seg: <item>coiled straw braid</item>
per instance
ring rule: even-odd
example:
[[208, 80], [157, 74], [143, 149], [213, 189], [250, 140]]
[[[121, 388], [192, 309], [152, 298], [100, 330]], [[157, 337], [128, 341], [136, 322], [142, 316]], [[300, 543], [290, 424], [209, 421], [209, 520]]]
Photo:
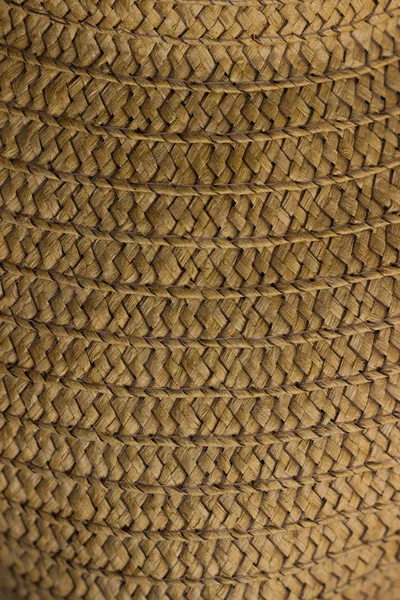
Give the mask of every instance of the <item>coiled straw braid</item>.
[[48, 600], [396, 600], [400, 581], [400, 0], [0, 0], [0, 533], [1, 599]]

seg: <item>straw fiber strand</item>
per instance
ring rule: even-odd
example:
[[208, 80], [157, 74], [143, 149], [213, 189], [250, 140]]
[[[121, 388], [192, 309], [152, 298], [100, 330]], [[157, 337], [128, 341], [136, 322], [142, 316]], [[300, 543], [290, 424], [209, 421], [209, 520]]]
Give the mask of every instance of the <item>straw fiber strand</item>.
[[39, 600], [396, 600], [400, 579], [400, 0], [0, 0], [0, 598]]

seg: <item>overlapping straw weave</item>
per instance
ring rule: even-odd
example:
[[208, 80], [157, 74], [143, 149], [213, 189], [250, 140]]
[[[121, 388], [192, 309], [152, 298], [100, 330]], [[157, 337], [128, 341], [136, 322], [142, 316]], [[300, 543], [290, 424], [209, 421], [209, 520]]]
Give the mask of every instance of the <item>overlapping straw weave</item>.
[[30, 600], [397, 600], [400, 590], [400, 0], [0, 0], [0, 557], [3, 597]]

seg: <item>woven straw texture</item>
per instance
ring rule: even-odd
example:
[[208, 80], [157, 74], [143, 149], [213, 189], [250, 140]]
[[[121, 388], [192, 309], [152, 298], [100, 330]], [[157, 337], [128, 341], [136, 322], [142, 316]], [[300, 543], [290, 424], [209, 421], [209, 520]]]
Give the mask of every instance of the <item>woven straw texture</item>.
[[0, 560], [4, 599], [49, 600], [396, 600], [400, 590], [400, 0], [0, 0]]

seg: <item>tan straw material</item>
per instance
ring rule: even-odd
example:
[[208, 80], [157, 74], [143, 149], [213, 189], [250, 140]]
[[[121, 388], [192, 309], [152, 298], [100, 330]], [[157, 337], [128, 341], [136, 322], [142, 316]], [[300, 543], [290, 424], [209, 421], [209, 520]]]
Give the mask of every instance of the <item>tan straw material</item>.
[[400, 0], [0, 0], [0, 570], [0, 600], [400, 600]]

